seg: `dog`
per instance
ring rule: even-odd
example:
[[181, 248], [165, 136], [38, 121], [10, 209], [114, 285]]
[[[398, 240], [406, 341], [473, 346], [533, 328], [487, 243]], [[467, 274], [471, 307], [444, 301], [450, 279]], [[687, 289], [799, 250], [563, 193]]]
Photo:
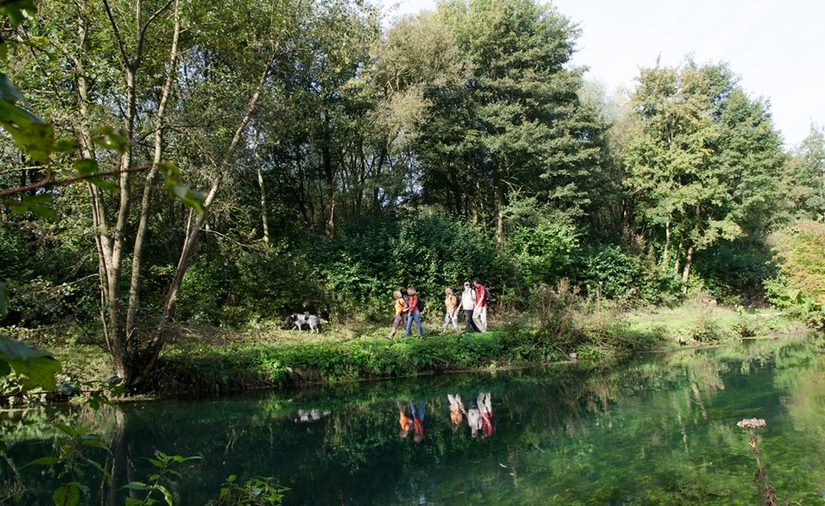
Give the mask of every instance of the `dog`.
[[284, 324], [292, 329], [290, 330], [296, 330], [302, 331], [303, 326], [308, 326], [311, 333], [312, 332], [319, 333], [319, 325], [329, 323], [328, 321], [315, 315], [301, 314], [295, 314], [288, 316]]
[[307, 323], [310, 328], [310, 332], [319, 333], [319, 324], [325, 324], [330, 323], [324, 319], [314, 315], [309, 315], [307, 319]]
[[299, 329], [297, 330], [302, 331], [302, 327], [307, 324], [307, 315], [303, 314], [292, 314], [285, 319], [285, 325], [289, 327], [292, 330]]

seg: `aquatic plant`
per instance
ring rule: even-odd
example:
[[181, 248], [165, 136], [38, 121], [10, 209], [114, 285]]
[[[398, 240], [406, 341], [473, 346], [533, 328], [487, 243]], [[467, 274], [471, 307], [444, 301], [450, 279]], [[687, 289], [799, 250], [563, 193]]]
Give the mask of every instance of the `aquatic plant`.
[[753, 418], [740, 420], [737, 424], [738, 427], [748, 430], [750, 435], [749, 444], [756, 460], [757, 470], [753, 480], [761, 485], [765, 506], [777, 506], [777, 501], [773, 489], [769, 484], [763, 467], [759, 447], [759, 441], [756, 430], [766, 426], [766, 420]]

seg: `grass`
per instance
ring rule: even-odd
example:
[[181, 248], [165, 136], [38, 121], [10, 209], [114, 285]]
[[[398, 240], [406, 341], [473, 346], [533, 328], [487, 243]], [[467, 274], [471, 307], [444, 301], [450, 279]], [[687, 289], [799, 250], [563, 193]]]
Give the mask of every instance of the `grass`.
[[[674, 308], [650, 308], [624, 311], [606, 306], [600, 311], [583, 308], [573, 309], [569, 315], [572, 322], [562, 336], [543, 330], [538, 321], [521, 316], [513, 321], [495, 321], [491, 331], [483, 334], [440, 334], [437, 320], [426, 323], [427, 338], [386, 339], [387, 327], [366, 324], [332, 326], [319, 334], [284, 330], [274, 322], [258, 322], [241, 331], [211, 327], [177, 326], [164, 351], [157, 371], [145, 387], [148, 392], [165, 395], [200, 392], [222, 392], [317, 383], [331, 384], [368, 379], [429, 375], [464, 370], [521, 366], [569, 359], [573, 352], [580, 361], [603, 363], [623, 359], [642, 351], [665, 348], [731, 342], [745, 338], [805, 332], [802, 324], [771, 311], [748, 311], [720, 306], [702, 301], [692, 301]], [[66, 376], [86, 382], [106, 380], [111, 376], [111, 368], [104, 350], [97, 346], [60, 338], [52, 333], [46, 337], [25, 339], [35, 345], [52, 351], [61, 362]]]

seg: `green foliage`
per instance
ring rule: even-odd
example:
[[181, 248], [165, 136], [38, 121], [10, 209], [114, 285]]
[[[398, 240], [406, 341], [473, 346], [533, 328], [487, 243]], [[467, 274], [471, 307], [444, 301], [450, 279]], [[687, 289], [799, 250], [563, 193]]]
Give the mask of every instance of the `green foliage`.
[[13, 370], [24, 390], [30, 390], [36, 388], [41, 388], [47, 391], [52, 391], [56, 388], [55, 376], [60, 370], [60, 364], [50, 353], [32, 348], [26, 344], [9, 338], [0, 337], [0, 377], [9, 375]]
[[173, 506], [175, 502], [171, 489], [177, 481], [184, 478], [178, 468], [188, 462], [200, 459], [200, 457], [185, 457], [178, 455], [168, 455], [160, 450], [156, 450], [153, 458], [146, 459], [155, 469], [153, 473], [149, 475], [147, 482], [133, 481], [125, 485], [124, 488], [145, 496], [141, 499], [126, 498], [126, 506], [150, 506], [161, 503], [161, 499], [168, 506]]
[[569, 214], [553, 210], [548, 206], [540, 206], [533, 197], [511, 203], [507, 210], [509, 228], [507, 248], [509, 254], [519, 273], [523, 276], [525, 284], [529, 287], [544, 283], [554, 283], [567, 274], [573, 259], [573, 253], [579, 246], [580, 232]]
[[779, 276], [767, 282], [765, 287], [771, 302], [780, 307], [792, 311], [806, 319], [813, 326], [821, 328], [825, 325], [825, 264], [822, 260], [822, 251], [825, 251], [825, 225], [819, 222], [800, 221], [779, 233], [773, 238], [778, 256]]
[[227, 479], [220, 491], [219, 499], [211, 503], [216, 506], [221, 505], [232, 505], [243, 506], [252, 505], [259, 506], [281, 504], [285, 493], [289, 488], [277, 485], [274, 479], [270, 477], [255, 477], [250, 479], [243, 483], [238, 483], [237, 475], [230, 475]]
[[696, 272], [703, 282], [705, 288], [721, 302], [733, 305], [740, 303], [751, 305], [764, 305], [763, 281], [776, 275], [776, 268], [772, 263], [773, 255], [768, 246], [761, 240], [743, 238], [732, 241], [722, 241], [708, 248], [696, 262]]
[[88, 503], [90, 496], [90, 489], [82, 483], [88, 472], [93, 470], [99, 473], [107, 483], [111, 483], [111, 475], [97, 459], [102, 451], [107, 452], [108, 448], [101, 438], [87, 429], [64, 424], [54, 425], [62, 434], [62, 440], [56, 446], [56, 455], [43, 457], [30, 461], [26, 466], [44, 466], [54, 468], [61, 477], [68, 476], [76, 480], [61, 485], [52, 493], [52, 498], [55, 505], [66, 506], [74, 506], [81, 504]]
[[698, 66], [690, 62], [682, 68], [652, 68], [641, 71], [639, 87], [634, 92], [634, 134], [623, 151], [623, 159], [628, 171], [626, 185], [638, 203], [637, 220], [650, 231], [648, 236], [671, 253], [676, 242], [680, 245], [675, 254], [684, 256], [685, 284], [688, 280], [693, 253], [699, 253], [719, 242], [762, 235], [777, 221], [781, 190], [780, 171], [785, 162], [779, 135], [774, 128], [766, 104], [749, 98], [741, 88], [731, 70], [725, 65]]
[[825, 214], [825, 128], [812, 125], [810, 133], [802, 142], [790, 164], [792, 181], [791, 188], [791, 197], [794, 201], [798, 216], [821, 221]]
[[596, 292], [597, 286], [601, 285], [601, 293], [603, 297], [608, 298], [638, 297], [641, 285], [646, 273], [640, 259], [625, 252], [618, 245], [608, 245], [598, 248], [588, 248], [578, 253], [576, 274], [578, 284], [588, 288], [588, 292], [591, 296]]

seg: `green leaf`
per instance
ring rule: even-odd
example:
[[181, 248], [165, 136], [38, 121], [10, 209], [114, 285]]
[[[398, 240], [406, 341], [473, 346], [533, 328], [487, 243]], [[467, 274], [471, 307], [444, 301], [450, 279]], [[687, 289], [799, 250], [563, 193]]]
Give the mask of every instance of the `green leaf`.
[[25, 104], [26, 102], [24, 97], [20, 91], [16, 89], [8, 77], [5, 73], [0, 72], [0, 100], [4, 100], [13, 105], [19, 102]]
[[99, 463], [91, 459], [86, 458], [85, 461], [88, 465], [92, 467], [101, 473], [101, 475], [105, 478], [107, 482], [111, 482], [111, 476], [109, 472]]
[[36, 11], [34, 0], [2, 0], [0, 3], [0, 16], [7, 18], [11, 23], [12, 26], [16, 26], [23, 22], [26, 19], [32, 18]]
[[141, 491], [146, 491], [150, 489], [150, 487], [146, 484], [138, 481], [134, 481], [129, 483], [122, 488], [125, 488], [130, 490]]
[[53, 465], [59, 463], [59, 458], [52, 456], [46, 456], [48, 457], [43, 457], [35, 459], [27, 463], [24, 467], [36, 465]]
[[55, 506], [75, 506], [79, 504], [82, 492], [87, 492], [88, 488], [77, 482], [71, 482], [60, 487], [53, 493], [52, 498]]
[[61, 368], [60, 364], [50, 353], [30, 347], [22, 342], [6, 338], [0, 338], [0, 360], [7, 362], [19, 377], [24, 389], [29, 390], [39, 387], [52, 392], [56, 389], [55, 375], [60, 372]]
[[36, 162], [47, 163], [51, 153], [55, 148], [53, 127], [35, 115], [7, 100], [0, 98], [0, 125], [12, 136], [17, 146]]
[[108, 450], [108, 446], [103, 442], [98, 439], [88, 439], [84, 440], [80, 443], [84, 446], [97, 448], [101, 449]]
[[64, 152], [73, 152], [79, 148], [79, 143], [72, 139], [61, 139], [56, 142], [54, 147], [55, 151]]
[[98, 177], [87, 178], [87, 181], [92, 184], [105, 191], [114, 192], [119, 190], [119, 186], [116, 184], [102, 179]]
[[89, 432], [89, 430], [81, 427], [73, 427], [69, 425], [63, 424], [55, 424], [54, 426], [62, 432], [67, 435], [74, 438], [75, 437], [83, 436]]
[[157, 488], [161, 491], [168, 506], [174, 506], [174, 502], [173, 497], [170, 491], [165, 487], [161, 485], [157, 485]]
[[112, 126], [103, 126], [92, 139], [94, 143], [106, 149], [111, 149], [116, 150], [121, 153], [125, 152], [128, 146], [128, 140], [120, 131], [116, 131]]
[[86, 176], [94, 173], [98, 171], [98, 162], [93, 159], [81, 159], [74, 162], [75, 168], [78, 174], [82, 176]]
[[53, 198], [49, 195], [25, 195], [20, 201], [8, 203], [14, 215], [22, 215], [27, 212], [31, 212], [36, 215], [45, 219], [50, 220], [56, 219], [56, 211], [47, 204], [51, 204]]

